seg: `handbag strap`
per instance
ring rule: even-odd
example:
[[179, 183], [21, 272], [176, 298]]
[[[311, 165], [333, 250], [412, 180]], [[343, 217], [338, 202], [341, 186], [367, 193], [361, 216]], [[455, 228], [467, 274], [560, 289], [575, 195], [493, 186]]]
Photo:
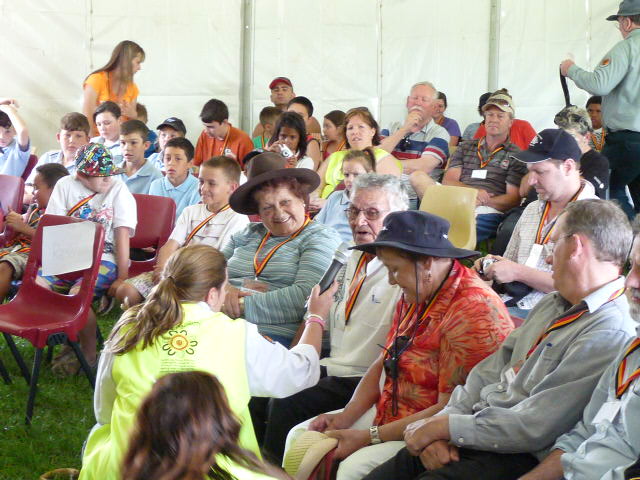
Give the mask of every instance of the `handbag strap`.
[[559, 74], [560, 78], [560, 81], [564, 96], [565, 102], [565, 107], [572, 106], [570, 99], [570, 96], [568, 87], [566, 77], [562, 75], [561, 71]]

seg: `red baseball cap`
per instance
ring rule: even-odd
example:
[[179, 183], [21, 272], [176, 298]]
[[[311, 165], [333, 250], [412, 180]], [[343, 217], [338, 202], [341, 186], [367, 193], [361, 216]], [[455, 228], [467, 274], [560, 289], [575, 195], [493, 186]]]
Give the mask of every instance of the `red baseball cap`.
[[283, 83], [291, 87], [292, 87], [292, 82], [286, 77], [275, 77], [277, 78], [273, 79], [269, 85], [269, 89], [273, 89], [274, 87], [280, 83]]

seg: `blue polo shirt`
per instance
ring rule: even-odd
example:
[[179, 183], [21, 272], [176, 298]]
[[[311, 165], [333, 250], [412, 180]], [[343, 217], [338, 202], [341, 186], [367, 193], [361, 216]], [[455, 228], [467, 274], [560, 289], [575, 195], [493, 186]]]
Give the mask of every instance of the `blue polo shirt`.
[[184, 209], [188, 206], [200, 203], [201, 200], [198, 187], [198, 179], [194, 176], [189, 174], [184, 182], [177, 186], [173, 186], [166, 176], [153, 181], [148, 194], [172, 198], [176, 204], [176, 218], [178, 218]]
[[327, 226], [333, 228], [337, 231], [344, 242], [349, 242], [353, 241], [353, 234], [346, 213], [347, 208], [350, 206], [350, 200], [346, 190], [332, 192], [328, 198], [324, 206], [316, 216], [314, 220]]
[[23, 173], [27, 165], [30, 154], [30, 142], [24, 151], [20, 148], [15, 138], [14, 138], [10, 144], [5, 147], [0, 148], [1, 151], [0, 156], [0, 174], [17, 176], [20, 177]]
[[135, 173], [129, 177], [124, 173], [117, 176], [124, 182], [131, 193], [142, 194], [150, 194], [150, 187], [153, 181], [162, 177], [162, 173], [150, 162], [146, 160], [144, 165]]

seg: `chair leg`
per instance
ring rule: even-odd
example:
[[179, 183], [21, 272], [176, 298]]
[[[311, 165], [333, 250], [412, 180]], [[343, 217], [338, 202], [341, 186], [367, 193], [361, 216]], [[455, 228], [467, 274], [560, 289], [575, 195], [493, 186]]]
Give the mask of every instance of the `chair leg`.
[[91, 387], [95, 389], [95, 376], [84, 355], [77, 342], [69, 341], [69, 343], [73, 349], [81, 365], [81, 367], [85, 374], [91, 386]]
[[12, 336], [7, 333], [3, 333], [5, 339], [13, 356], [16, 361], [27, 384], [29, 385], [31, 377], [28, 369], [26, 365], [13, 340]]
[[32, 417], [34, 406], [35, 398], [37, 391], [37, 383], [41, 366], [43, 354], [43, 349], [36, 349], [35, 354], [33, 368], [31, 376], [29, 395], [27, 403], [27, 407], [25, 421], [26, 425], [30, 425]]
[[10, 384], [12, 383], [11, 378], [3, 362], [0, 359], [0, 375], [3, 379], [6, 384]]
[[96, 332], [97, 346], [98, 352], [102, 351], [102, 350], [104, 346], [104, 339], [100, 329], [98, 325], [96, 323]]
[[53, 353], [54, 346], [52, 345], [48, 345], [47, 350], [45, 361], [46, 364], [50, 364], [52, 363]]

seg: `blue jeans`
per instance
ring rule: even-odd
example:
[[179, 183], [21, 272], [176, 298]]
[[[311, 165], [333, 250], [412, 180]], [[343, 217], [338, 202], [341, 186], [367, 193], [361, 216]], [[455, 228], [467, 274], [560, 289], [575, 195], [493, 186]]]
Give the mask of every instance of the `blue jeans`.
[[504, 214], [491, 213], [487, 214], [481, 214], [476, 216], [476, 228], [477, 242], [479, 242], [495, 236], [498, 227], [504, 217]]

